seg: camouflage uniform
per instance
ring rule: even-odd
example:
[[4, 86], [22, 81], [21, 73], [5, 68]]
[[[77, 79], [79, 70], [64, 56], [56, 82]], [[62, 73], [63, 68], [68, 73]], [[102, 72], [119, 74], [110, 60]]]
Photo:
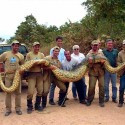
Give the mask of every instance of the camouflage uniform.
[[[52, 72], [51, 70], [45, 70], [45, 68], [43, 72], [44, 74], [44, 79], [43, 77], [44, 81], [44, 93], [42, 94], [47, 95], [49, 92], [49, 90], [51, 83], [55, 83], [57, 86], [58, 87], [63, 91], [61, 92], [65, 92], [66, 90], [66, 88], [63, 82], [59, 81]], [[51, 56], [46, 56], [45, 59], [46, 59], [51, 62], [51, 63], [59, 68], [61, 68], [61, 64], [59, 60], [57, 59], [53, 59], [53, 57]]]
[[[59, 99], [60, 100], [61, 100], [60, 97], [61, 96], [63, 95], [64, 92], [66, 92], [66, 88], [64, 84], [64, 83], [57, 79], [50, 69], [44, 69], [43, 72], [44, 76], [43, 74], [44, 89], [43, 96], [44, 96], [42, 104], [43, 107], [46, 107], [47, 99], [46, 99], [50, 89], [51, 83], [53, 83], [57, 85], [57, 87], [61, 88], [60, 89], [59, 96], [60, 94]], [[51, 63], [59, 68], [61, 68], [61, 64], [59, 60], [57, 59], [55, 59], [51, 56], [46, 56], [45, 59], [51, 62]], [[64, 97], [61, 97], [62, 98]]]

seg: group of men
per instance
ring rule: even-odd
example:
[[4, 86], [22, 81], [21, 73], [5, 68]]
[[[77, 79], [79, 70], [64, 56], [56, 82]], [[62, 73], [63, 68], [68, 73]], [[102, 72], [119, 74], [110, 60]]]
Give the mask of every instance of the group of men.
[[[125, 77], [125, 73], [124, 69], [118, 73], [111, 73], [105, 69], [104, 70], [104, 65], [103, 65], [105, 61], [104, 60], [108, 60], [109, 64], [113, 67], [115, 68], [116, 67], [119, 65], [120, 65], [125, 62], [125, 53], [124, 55], [125, 49], [125, 39], [122, 44], [122, 49], [119, 53], [117, 49], [114, 49], [113, 44], [114, 44], [112, 39], [107, 39], [106, 42], [106, 48], [103, 50], [99, 49], [99, 44], [97, 40], [93, 41], [92, 44], [92, 49], [87, 55], [87, 56], [89, 59], [89, 68], [90, 66], [89, 75], [89, 84], [88, 97], [87, 106], [90, 106], [92, 101], [93, 101], [94, 96], [95, 92], [95, 84], [97, 79], [98, 79], [99, 93], [99, 105], [102, 107], [104, 107], [104, 102], [108, 102], [109, 100], [109, 84], [111, 81], [112, 87], [112, 102], [117, 103], [117, 89], [116, 85], [117, 81], [117, 74], [120, 74], [120, 79], [119, 96], [119, 102], [118, 107], [122, 107], [124, 103], [124, 97], [125, 81], [124, 83]], [[101, 60], [99, 63], [94, 63], [96, 57], [97, 59], [98, 57], [98, 56], [102, 58], [102, 62]]]
[[[32, 51], [27, 54], [24, 62], [24, 56], [18, 52], [20, 44], [16, 39], [12, 43], [12, 51], [6, 52], [0, 55], [0, 61], [3, 61], [5, 64], [5, 85], [9, 88], [12, 84], [13, 80], [15, 71], [20, 68], [20, 64], [21, 65], [26, 61], [42, 59], [44, 58], [47, 60], [51, 61], [52, 66], [37, 65], [33, 66], [28, 72], [28, 81], [27, 104], [27, 112], [28, 114], [32, 113], [33, 109], [33, 101], [32, 103], [35, 87], [37, 91], [34, 109], [40, 111], [42, 111], [46, 107], [48, 92], [49, 94], [49, 104], [55, 105], [54, 99], [54, 95], [56, 86], [59, 87], [59, 96], [58, 105], [65, 108], [65, 103], [67, 96], [69, 84], [68, 82], [64, 83], [56, 78], [52, 72], [55, 66], [61, 69], [69, 71], [81, 64], [85, 58], [88, 59], [88, 66], [89, 70], [88, 72], [89, 80], [88, 95], [86, 96], [87, 87], [85, 83], [85, 77], [77, 81], [72, 83], [72, 91], [74, 99], [76, 99], [78, 93], [79, 102], [88, 106], [90, 106], [94, 98], [95, 92], [95, 86], [98, 79], [99, 93], [99, 106], [104, 108], [104, 102], [109, 102], [109, 84], [111, 79], [112, 87], [112, 101], [117, 104], [117, 89], [116, 85], [117, 79], [117, 74], [113, 74], [109, 72], [104, 68], [104, 64], [105, 60], [108, 60], [111, 66], [115, 67], [122, 64], [125, 60], [125, 41], [123, 41], [123, 49], [119, 53], [117, 49], [113, 49], [113, 39], [106, 39], [106, 49], [102, 50], [99, 48], [101, 43], [97, 40], [92, 41], [91, 45], [91, 49], [86, 56], [82, 53], [80, 53], [80, 48], [77, 44], [72, 47], [73, 53], [68, 50], [64, 50], [62, 47], [63, 41], [62, 37], [58, 36], [56, 39], [57, 46], [53, 47], [50, 51], [50, 55], [45, 57], [43, 53], [39, 52], [41, 47], [39, 42], [34, 42], [33, 44]], [[124, 101], [125, 78], [125, 72], [124, 70], [120, 72], [120, 81], [119, 98], [119, 102], [118, 106], [122, 108]], [[21, 84], [15, 92], [15, 110], [18, 115], [22, 115], [21, 106]], [[11, 94], [6, 92], [6, 100], [5, 98], [6, 109], [5, 116], [9, 116], [12, 112], [11, 107], [12, 109]], [[100, 62], [95, 61], [96, 58], [101, 58]]]

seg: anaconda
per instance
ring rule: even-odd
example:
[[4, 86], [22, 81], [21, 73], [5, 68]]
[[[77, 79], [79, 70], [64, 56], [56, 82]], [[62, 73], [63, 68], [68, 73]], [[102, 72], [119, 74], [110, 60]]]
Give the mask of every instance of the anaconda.
[[[82, 63], [81, 66], [79, 66], [75, 69], [71, 71], [65, 71], [58, 68], [57, 67], [54, 69], [52, 71], [57, 78], [61, 81], [66, 82], [71, 82], [76, 81], [80, 79], [84, 76], [88, 69], [88, 61], [86, 58], [85, 62]], [[20, 78], [21, 76], [20, 77], [20, 72], [23, 72], [29, 70], [32, 66], [40, 64], [43, 64], [45, 66], [51, 66], [51, 62], [48, 62], [50, 61], [43, 59], [39, 59], [41, 60], [32, 60], [27, 62], [23, 65], [16, 71], [12, 86], [8, 88], [5, 86], [2, 80], [1, 75], [0, 76], [0, 85], [3, 90], [4, 91], [10, 93], [16, 90], [19, 85]], [[125, 69], [125, 63], [124, 63], [121, 65], [115, 68], [114, 68], [111, 66], [110, 66], [108, 61], [106, 60], [104, 60], [104, 65], [105, 69], [112, 73], [115, 73]], [[95, 59], [95, 63], [97, 63], [101, 61], [103, 59], [99, 58], [101, 59], [97, 58], [99, 59]]]

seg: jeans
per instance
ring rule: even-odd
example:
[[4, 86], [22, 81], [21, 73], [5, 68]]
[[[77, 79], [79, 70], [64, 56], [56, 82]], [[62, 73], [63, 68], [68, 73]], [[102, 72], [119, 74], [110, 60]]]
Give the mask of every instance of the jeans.
[[[87, 88], [85, 83], [85, 79], [83, 78], [84, 79], [80, 79], [80, 80], [73, 83], [73, 84], [75, 87], [75, 89], [73, 87], [72, 89], [74, 96], [73, 94], [73, 98], [76, 93], [76, 98], [77, 96], [76, 92], [77, 91], [79, 99], [79, 101], [82, 101], [86, 99], [86, 88]], [[73, 91], [75, 90], [76, 88], [76, 91]]]
[[68, 94], [69, 82], [65, 82], [67, 83], [64, 83], [66, 87], [66, 94]]
[[72, 93], [74, 98], [77, 98], [77, 94], [76, 87], [74, 83], [72, 83]]
[[51, 83], [49, 96], [49, 100], [54, 99], [54, 94], [56, 86], [56, 84], [52, 83]]
[[[74, 98], [78, 97], [77, 96], [77, 91], [76, 86], [73, 82], [72, 84], [72, 93]], [[83, 77], [82, 81], [83, 79], [83, 86], [82, 84], [83, 88], [83, 92], [85, 99], [86, 97], [86, 91], [87, 87], [85, 83], [85, 78]]]
[[104, 77], [104, 82], [105, 94], [105, 98], [108, 99], [109, 99], [109, 84], [111, 79], [112, 89], [112, 98], [114, 101], [117, 97], [117, 90], [116, 83], [117, 79], [117, 75], [118, 74], [114, 73], [115, 74], [108, 72], [106, 69]]
[[119, 94], [119, 103], [122, 104], [124, 103], [124, 97], [125, 83], [125, 71], [124, 74], [120, 77], [120, 81]]

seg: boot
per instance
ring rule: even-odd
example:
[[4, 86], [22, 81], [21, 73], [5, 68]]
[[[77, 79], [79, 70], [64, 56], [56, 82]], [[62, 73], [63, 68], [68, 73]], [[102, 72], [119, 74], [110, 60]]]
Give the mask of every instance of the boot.
[[53, 99], [50, 99], [49, 102], [50, 105], [56, 105]]
[[118, 107], [122, 107], [124, 102], [124, 89], [120, 91], [119, 92], [119, 103]]
[[32, 99], [28, 99], [30, 100], [27, 99], [27, 108], [28, 106], [27, 111], [27, 113], [30, 114], [32, 113], [33, 106], [32, 103]]
[[120, 103], [119, 102], [118, 107], [123, 107], [123, 105], [124, 104]]
[[62, 107], [66, 107], [65, 104], [66, 99], [65, 101], [65, 99], [66, 93], [59, 93], [59, 98], [58, 105]]
[[47, 103], [47, 96], [42, 96], [42, 107], [45, 108]]
[[41, 96], [36, 96], [35, 109], [35, 110], [42, 111], [43, 109], [42, 105], [41, 107], [40, 104], [41, 100]]

